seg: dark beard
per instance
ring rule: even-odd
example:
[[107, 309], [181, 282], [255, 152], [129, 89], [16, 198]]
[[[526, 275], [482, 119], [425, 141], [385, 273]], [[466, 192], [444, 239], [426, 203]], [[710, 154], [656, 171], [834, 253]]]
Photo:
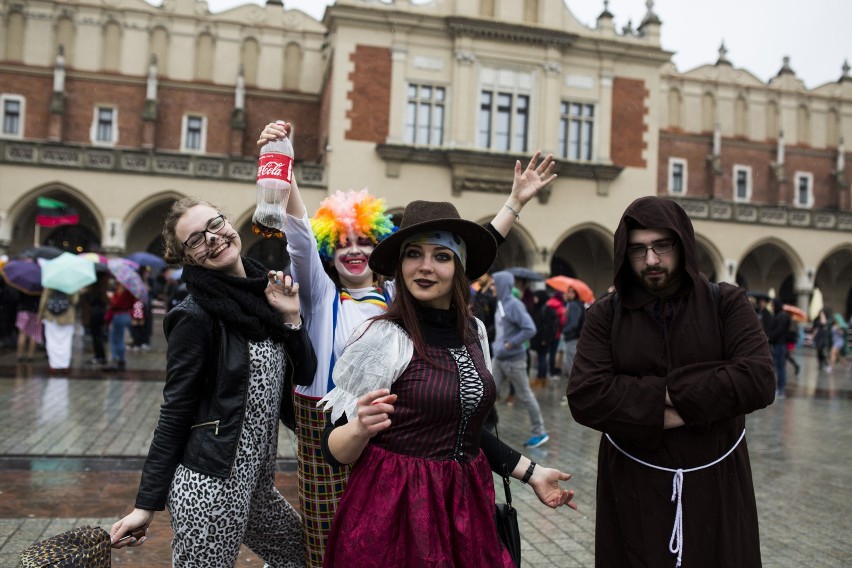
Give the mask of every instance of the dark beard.
[[640, 276], [640, 282], [647, 291], [658, 296], [667, 296], [673, 293], [679, 287], [678, 282], [679, 279], [675, 278], [668, 269], [663, 268], [654, 271], [662, 275], [655, 278], [649, 278], [646, 274], [647, 271], [643, 270]]

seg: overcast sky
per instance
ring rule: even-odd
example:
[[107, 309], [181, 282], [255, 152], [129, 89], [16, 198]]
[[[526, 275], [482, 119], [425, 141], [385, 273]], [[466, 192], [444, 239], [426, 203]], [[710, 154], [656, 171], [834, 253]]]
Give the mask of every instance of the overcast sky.
[[[675, 52], [673, 60], [680, 71], [685, 71], [706, 63], [715, 63], [722, 39], [728, 49], [728, 58], [736, 67], [747, 69], [764, 82], [776, 75], [782, 64], [782, 56], [790, 56], [792, 68], [809, 89], [841, 77], [843, 61], [848, 58], [852, 66], [852, 0], [656, 0], [654, 10], [662, 21], [661, 36], [662, 48]], [[617, 29], [621, 29], [630, 19], [636, 28], [646, 12], [646, 0], [609, 0], [609, 11], [614, 14]], [[566, 0], [566, 4], [579, 21], [592, 27], [603, 6], [603, 0]], [[285, 9], [300, 9], [318, 19], [322, 18], [325, 8], [333, 0], [283, 0]], [[266, 0], [208, 0], [210, 11], [217, 12], [249, 2], [264, 4]]]

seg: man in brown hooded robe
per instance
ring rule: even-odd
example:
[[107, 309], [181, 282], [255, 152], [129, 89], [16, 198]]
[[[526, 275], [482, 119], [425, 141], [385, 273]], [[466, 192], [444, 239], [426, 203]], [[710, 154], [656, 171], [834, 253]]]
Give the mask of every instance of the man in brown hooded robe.
[[744, 437], [745, 415], [774, 402], [775, 377], [767, 339], [743, 289], [724, 283], [717, 286], [699, 272], [692, 224], [684, 210], [671, 200], [648, 196], [634, 201], [625, 211], [614, 237], [615, 291], [589, 307], [567, 389], [570, 411], [577, 422], [603, 432], [599, 450], [597, 489], [596, 567], [755, 567], [761, 565], [757, 514], [748, 450]]

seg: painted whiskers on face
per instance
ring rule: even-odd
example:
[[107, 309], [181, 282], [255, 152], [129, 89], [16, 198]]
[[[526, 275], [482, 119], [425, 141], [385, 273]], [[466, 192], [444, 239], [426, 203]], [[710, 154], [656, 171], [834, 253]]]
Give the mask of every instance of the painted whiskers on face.
[[238, 232], [234, 231], [222, 234], [216, 234], [216, 241], [214, 245], [210, 245], [209, 237], [202, 246], [205, 247], [204, 251], [200, 253], [192, 255], [192, 257], [196, 264], [202, 265], [206, 261], [217, 251], [221, 251], [221, 247], [224, 245], [230, 245], [235, 240], [239, 238]]

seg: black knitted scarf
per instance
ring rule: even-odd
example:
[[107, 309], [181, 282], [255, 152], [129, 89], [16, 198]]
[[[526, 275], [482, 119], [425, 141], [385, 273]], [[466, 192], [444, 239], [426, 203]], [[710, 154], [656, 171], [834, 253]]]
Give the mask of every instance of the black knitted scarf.
[[181, 278], [186, 282], [188, 291], [203, 309], [223, 321], [227, 328], [237, 329], [250, 340], [261, 341], [269, 337], [276, 341], [283, 341], [290, 332], [283, 324], [283, 316], [270, 307], [264, 294], [268, 281], [267, 275], [268, 271], [261, 263], [247, 257], [241, 257], [247, 278], [237, 277], [193, 265], [186, 265]]

